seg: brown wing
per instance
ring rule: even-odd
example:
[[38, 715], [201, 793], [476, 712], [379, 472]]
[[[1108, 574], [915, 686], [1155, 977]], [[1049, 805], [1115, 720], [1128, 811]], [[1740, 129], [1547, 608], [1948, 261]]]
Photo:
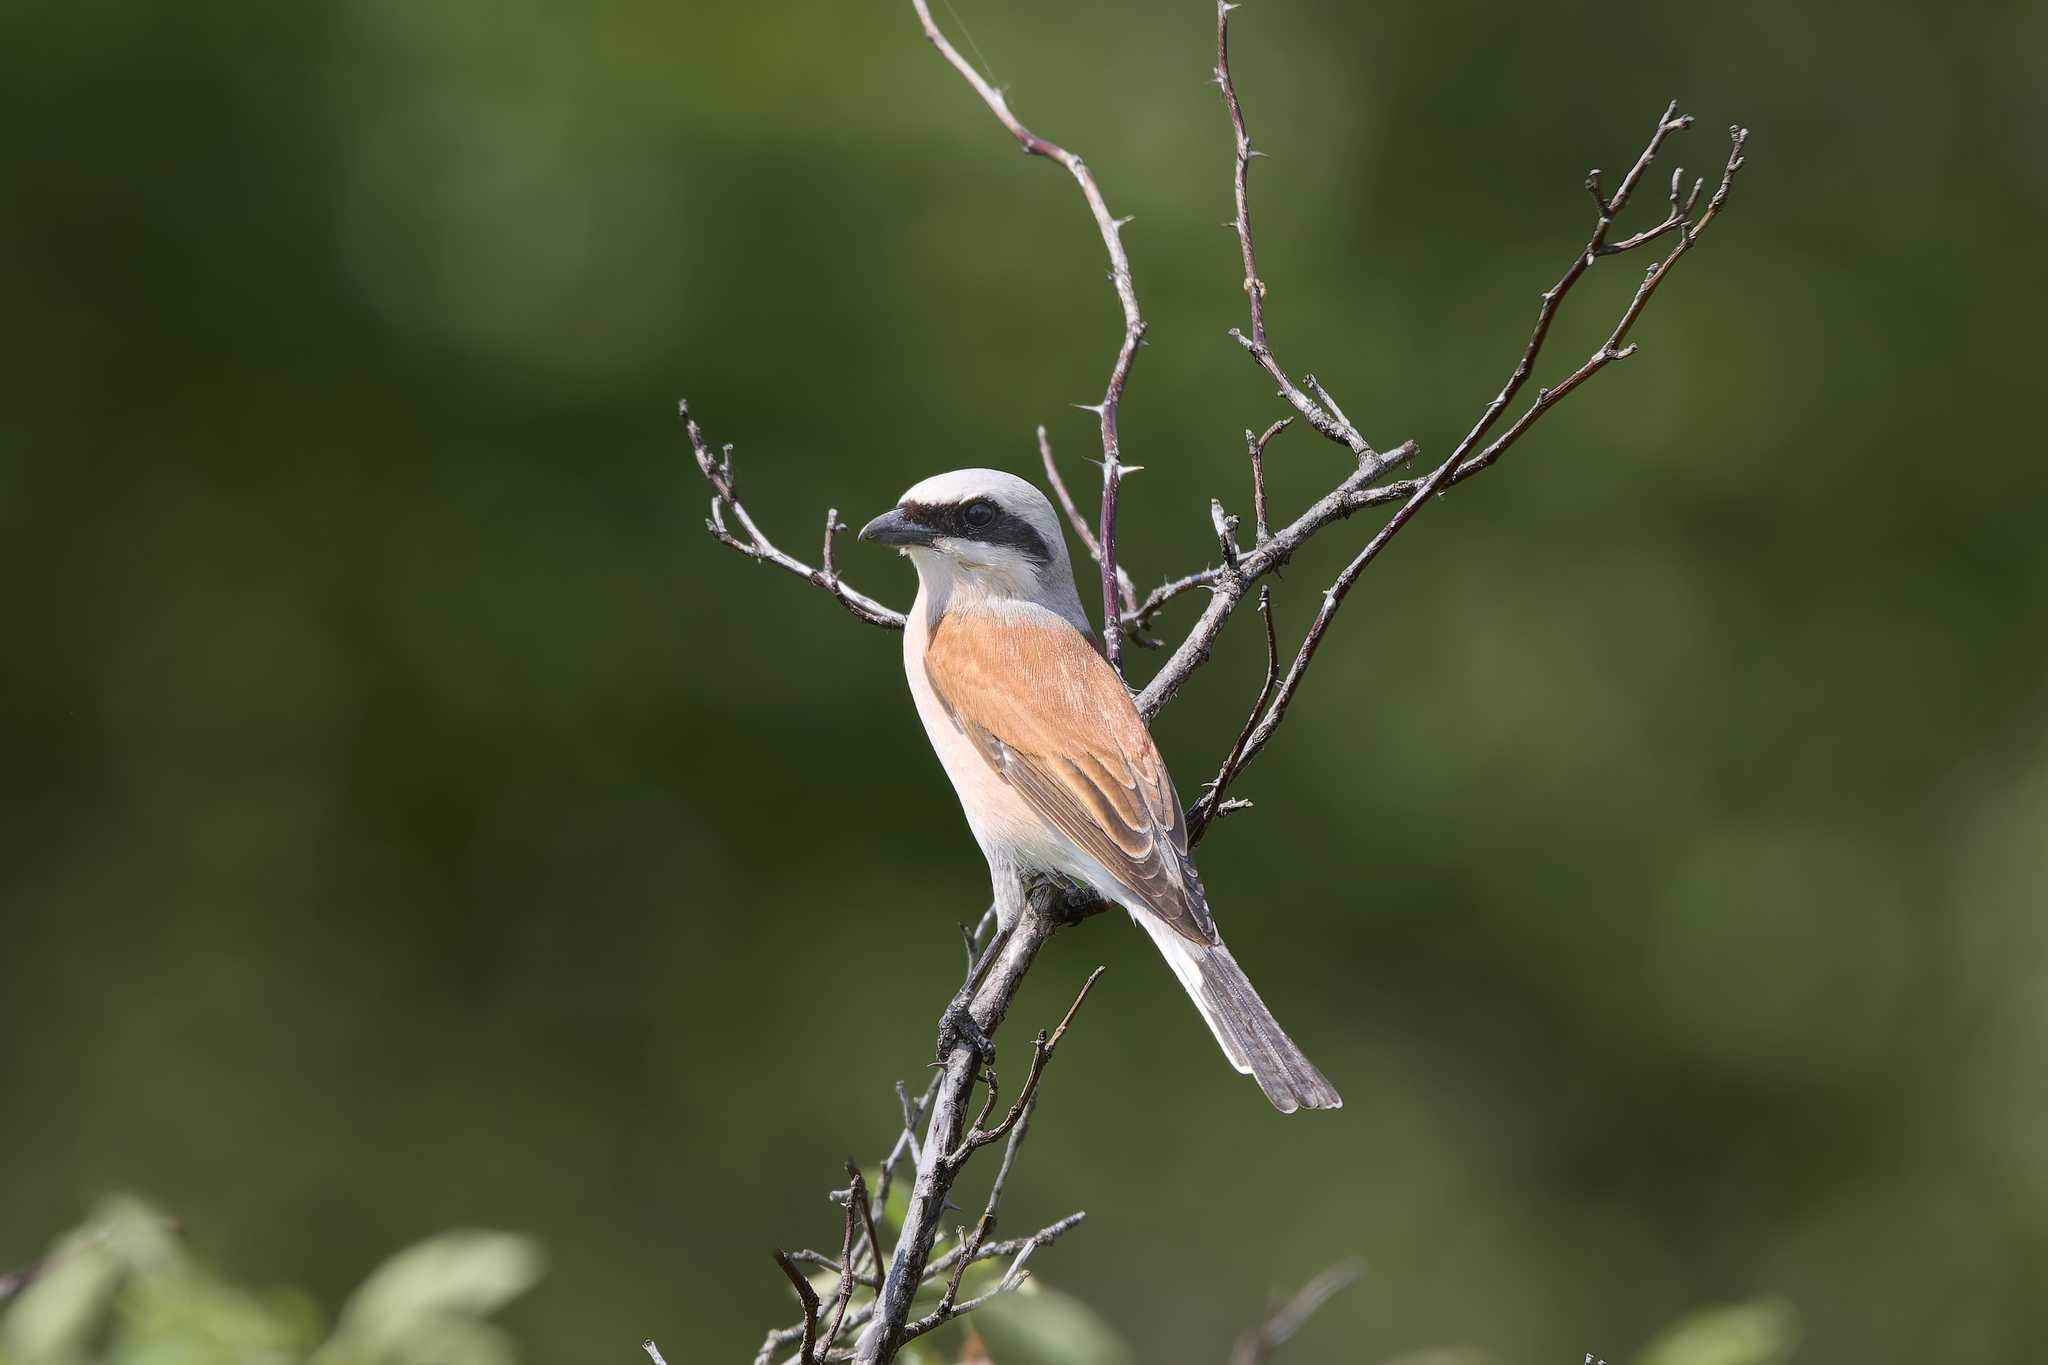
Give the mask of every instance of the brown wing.
[[1020, 619], [956, 612], [940, 619], [927, 642], [925, 668], [936, 695], [983, 756], [1042, 816], [1143, 899], [1145, 905], [1191, 942], [1217, 943], [1198, 875], [1187, 855], [1184, 817], [1165, 765], [1120, 680], [1081, 633], [1049, 612]]

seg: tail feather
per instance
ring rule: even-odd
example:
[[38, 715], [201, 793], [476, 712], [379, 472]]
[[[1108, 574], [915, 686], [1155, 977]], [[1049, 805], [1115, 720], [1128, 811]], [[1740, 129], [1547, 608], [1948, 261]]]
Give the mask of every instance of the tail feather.
[[1342, 1098], [1285, 1033], [1223, 944], [1203, 945], [1192, 942], [1152, 915], [1134, 916], [1147, 928], [1235, 1068], [1254, 1077], [1269, 1100], [1283, 1113], [1303, 1109], [1340, 1109]]

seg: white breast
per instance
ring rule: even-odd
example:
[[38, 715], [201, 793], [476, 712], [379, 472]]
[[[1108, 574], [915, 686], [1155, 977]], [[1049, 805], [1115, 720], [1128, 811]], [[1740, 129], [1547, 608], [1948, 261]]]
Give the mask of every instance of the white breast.
[[923, 662], [928, 635], [926, 594], [922, 583], [905, 628], [904, 659], [908, 684], [929, 739], [957, 793], [972, 830], [994, 872], [999, 863], [1021, 874], [1050, 870], [1095, 886], [1121, 901], [1125, 897], [1102, 866], [1043, 818], [987, 761], [957, 725], [935, 693]]

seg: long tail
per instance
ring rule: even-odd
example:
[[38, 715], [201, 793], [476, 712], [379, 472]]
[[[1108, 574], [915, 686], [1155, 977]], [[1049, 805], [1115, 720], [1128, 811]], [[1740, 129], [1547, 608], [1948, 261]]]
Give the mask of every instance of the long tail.
[[1208, 946], [1191, 942], [1155, 916], [1143, 913], [1134, 916], [1149, 931], [1237, 1071], [1254, 1076], [1267, 1098], [1284, 1114], [1300, 1108], [1335, 1109], [1342, 1107], [1341, 1097], [1281, 1028], [1223, 944]]

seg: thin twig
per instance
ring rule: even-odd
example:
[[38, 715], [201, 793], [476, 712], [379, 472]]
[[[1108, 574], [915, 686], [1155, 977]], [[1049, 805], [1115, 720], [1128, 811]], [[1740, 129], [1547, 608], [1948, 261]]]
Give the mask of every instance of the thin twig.
[[1105, 655], [1113, 667], [1122, 672], [1121, 632], [1106, 626], [1120, 619], [1116, 548], [1118, 497], [1126, 467], [1121, 463], [1117, 421], [1121, 398], [1145, 331], [1128, 260], [1119, 232], [1129, 220], [1114, 218], [1093, 176], [1080, 157], [1033, 133], [1009, 110], [1005, 94], [982, 77], [949, 42], [934, 21], [925, 0], [912, 0], [928, 40], [974, 89], [1005, 128], [1028, 153], [1043, 156], [1063, 166], [1079, 185], [1100, 233], [1110, 261], [1112, 281], [1125, 317], [1124, 335], [1101, 403], [1084, 407], [1099, 416], [1103, 455], [1103, 493], [1096, 537], [1101, 568]]
[[837, 1339], [855, 1284], [853, 1265], [856, 1229], [867, 1204], [867, 1191], [864, 1179], [857, 1165], [850, 1160], [845, 1165], [851, 1181], [847, 1194], [845, 1224], [839, 1270], [841, 1275], [833, 1321], [822, 1339], [824, 1347], [828, 1352]]
[[1489, 403], [1476, 424], [1456, 449], [1455, 457], [1461, 461], [1484, 436], [1527, 381], [1542, 350], [1553, 321], [1568, 292], [1602, 255], [1614, 254], [1640, 244], [1672, 226], [1670, 218], [1657, 229], [1622, 244], [1607, 246], [1607, 237], [1616, 216], [1625, 208], [1642, 176], [1670, 134], [1689, 128], [1694, 119], [1689, 115], [1676, 115], [1677, 101], [1672, 101], [1659, 119], [1651, 139], [1611, 200], [1602, 195], [1599, 170], [1591, 171], [1586, 182], [1598, 209], [1595, 226], [1586, 246], [1558, 282], [1542, 296], [1538, 317], [1521, 359], [1496, 397]]
[[1276, 420], [1263, 434], [1255, 435], [1248, 428], [1245, 433], [1254, 481], [1255, 519], [1255, 543], [1261, 546], [1270, 539], [1263, 461], [1265, 448], [1279, 432], [1292, 423], [1293, 417]]
[[1239, 1339], [1232, 1357], [1232, 1365], [1261, 1365], [1269, 1352], [1289, 1339], [1309, 1317], [1334, 1295], [1363, 1276], [1363, 1263], [1354, 1256], [1327, 1269], [1308, 1283], [1287, 1303], [1269, 1316], [1262, 1324]]
[[[1734, 125], [1730, 128], [1731, 148], [1718, 188], [1697, 222], [1680, 224], [1678, 242], [1645, 276], [1613, 331], [1591, 358], [1553, 388], [1539, 389], [1537, 400], [1503, 434], [1478, 455], [1462, 462], [1451, 482], [1456, 483], [1491, 465], [1551, 408], [1609, 364], [1634, 354], [1637, 347], [1623, 344], [1657, 288], [1724, 207], [1735, 176], [1746, 162], [1743, 153], [1749, 130]], [[1522, 366], [1454, 455], [1461, 458], [1470, 450], [1526, 378], [1555, 310], [1546, 294], [1545, 308]], [[1667, 132], [1690, 124], [1691, 115], [1673, 121], [1667, 113], [1650, 145], [1622, 188], [1629, 191]], [[1584, 266], [1575, 261], [1574, 270], [1567, 272], [1566, 281], [1575, 280]], [[1594, 235], [1597, 244], [1611, 218], [1604, 217]], [[1595, 253], [1590, 247], [1584, 263]], [[1559, 291], [1570, 286], [1561, 280]]]
[[1355, 470], [1330, 493], [1318, 500], [1286, 527], [1273, 533], [1267, 543], [1241, 555], [1235, 572], [1228, 566], [1205, 572], [1199, 585], [1210, 588], [1211, 599], [1192, 629], [1134, 701], [1140, 713], [1148, 719], [1156, 715], [1188, 677], [1207, 660], [1211, 646], [1252, 584], [1286, 565], [1293, 555], [1320, 531], [1362, 509], [1407, 496], [1408, 489], [1392, 492], [1367, 486], [1380, 471], [1412, 456], [1418, 448], [1411, 441], [1382, 456], [1374, 468]]
[[1090, 974], [1061, 1022], [1049, 1038], [1042, 1030], [1034, 1042], [1034, 1054], [1030, 1070], [1021, 1092], [1002, 1123], [992, 1130], [982, 1130], [978, 1123], [968, 1134], [959, 1148], [949, 1155], [948, 1160], [955, 1163], [963, 1161], [973, 1150], [1002, 1139], [1018, 1122], [1034, 1098], [1043, 1072], [1077, 1012], [1106, 967], [1100, 966]]
[[882, 1161], [869, 1215], [870, 1248], [879, 1272], [881, 1264], [881, 1247], [873, 1232], [873, 1208], [885, 1209], [895, 1167], [909, 1149], [914, 1167], [918, 1165], [916, 1125], [930, 1105], [941, 1080], [940, 1076], [934, 1074], [923, 1097], [913, 1103], [903, 1082], [896, 1082], [896, 1090], [903, 1112], [903, 1128], [888, 1154]]
[[1267, 670], [1260, 694], [1230, 751], [1208, 789], [1192, 806], [1186, 816], [1188, 846], [1191, 851], [1200, 841], [1209, 825], [1227, 809], [1238, 808], [1225, 801], [1227, 789], [1243, 765], [1246, 746], [1279, 680], [1279, 656], [1269, 588], [1261, 585], [1257, 608], [1263, 620], [1267, 654]]
[[1125, 618], [1128, 625], [1147, 629], [1156, 613], [1174, 599], [1198, 588], [1212, 586], [1225, 571], [1221, 569], [1210, 568], [1168, 582], [1153, 590], [1136, 610]]
[[1037, 438], [1042, 460], [1049, 482], [1072, 527], [1093, 560], [1099, 563], [1101, 554], [1099, 541], [1069, 492], [1060, 474], [1045, 425], [1037, 426]]
[[1086, 1214], [1076, 1213], [1028, 1238], [1009, 1243], [994, 1244], [984, 1249], [975, 1259], [989, 1259], [1015, 1254], [1012, 1262], [995, 1288], [975, 1298], [950, 1307], [943, 1313], [936, 1311], [906, 1325], [901, 1339], [906, 1342], [920, 1336], [953, 1319], [964, 1316], [1001, 1294], [1014, 1290], [1024, 1279], [1026, 1263], [1031, 1255], [1083, 1220]]
[[[777, 548], [761, 531], [736, 497], [731, 445], [724, 446], [721, 456], [714, 456], [690, 412], [686, 399], [678, 405], [700, 473], [715, 488], [706, 527], [719, 542], [762, 563], [771, 563], [825, 589], [853, 615], [873, 625], [895, 630], [904, 629], [904, 616], [845, 585], [831, 566], [831, 539], [834, 514], [828, 514], [825, 549], [825, 568], [814, 569]], [[729, 530], [724, 519], [728, 509], [748, 537], [744, 541]]]
[[648, 1354], [654, 1365], [668, 1365], [656, 1344], [651, 1338], [642, 1343], [643, 1350]]
[[1290, 703], [1340, 605], [1366, 567], [1432, 496], [1447, 486], [1455, 469], [1455, 461], [1447, 459], [1410, 497], [1348, 565], [1323, 595], [1323, 603], [1263, 718], [1240, 747], [1233, 774], [1249, 764], [1260, 753], [1284, 719]]
[[[1559, 402], [1608, 365], [1635, 352], [1623, 343], [1656, 289], [1724, 206], [1741, 165], [1747, 130], [1731, 127], [1731, 150], [1717, 190], [1698, 220], [1675, 227], [1678, 243], [1646, 274], [1614, 330], [1589, 360], [1553, 388], [1545, 389], [1509, 428], [1478, 454], [1468, 454], [1519, 392], [1535, 364], [1563, 296], [1601, 254], [1610, 226], [1664, 141], [1691, 121], [1667, 108], [1646, 147], [1613, 199], [1602, 198], [1595, 179], [1588, 178], [1601, 211], [1590, 241], [1558, 284], [1545, 297], [1530, 339], [1512, 375], [1453, 454], [1427, 478], [1371, 487], [1377, 475], [1416, 452], [1412, 442], [1381, 457], [1352, 475], [1268, 543], [1243, 556], [1234, 573], [1217, 573], [1210, 579], [1211, 601], [1198, 622], [1135, 701], [1142, 715], [1153, 716], [1203, 661], [1249, 585], [1285, 563], [1300, 546], [1331, 522], [1366, 507], [1399, 500], [1404, 505], [1330, 589], [1304, 648], [1309, 659], [1332, 613], [1362, 569], [1413, 516], [1429, 492], [1441, 492], [1491, 465]], [[1248, 745], [1240, 767], [1264, 747], [1300, 680], [1292, 669], [1267, 718]], [[1674, 187], [1673, 206], [1686, 210], [1696, 205], [1696, 193], [1679, 205]]]
[[825, 520], [821, 556], [822, 572], [837, 594], [838, 582], [834, 560], [834, 539], [836, 532], [850, 529], [838, 521], [838, 508], [829, 508]]
[[[1045, 426], [1039, 425], [1036, 433], [1043, 465], [1050, 484], [1062, 509], [1093, 561], [1100, 565], [1102, 561], [1101, 543], [1076, 504], [1061, 477]], [[1116, 569], [1120, 604], [1119, 624], [1131, 642], [1150, 649], [1162, 648], [1162, 642], [1145, 638], [1131, 624], [1137, 605], [1134, 583], [1126, 567], [1119, 562]]]
[[[810, 1249], [802, 1249], [787, 1253], [793, 1261], [839, 1272], [841, 1266], [841, 1260]], [[878, 1286], [880, 1280], [875, 1276], [862, 1274], [856, 1271], [853, 1281], [860, 1286], [872, 1289]]]
[[779, 1248], [774, 1251], [775, 1259], [795, 1288], [803, 1310], [803, 1320], [801, 1328], [801, 1344], [797, 1359], [800, 1365], [815, 1365], [814, 1357], [816, 1324], [820, 1304], [815, 1291], [790, 1257]]
[[1349, 449], [1362, 465], [1378, 460], [1371, 446], [1331, 402], [1326, 409], [1294, 382], [1276, 359], [1268, 343], [1264, 310], [1266, 287], [1258, 274], [1250, 216], [1248, 182], [1250, 163], [1255, 156], [1230, 70], [1228, 48], [1228, 13], [1237, 6], [1226, 0], [1218, 0], [1215, 81], [1219, 87], [1230, 117], [1234, 139], [1234, 225], [1239, 241], [1250, 314], [1251, 334], [1248, 338], [1233, 328], [1231, 335], [1242, 343], [1279, 387], [1279, 393], [1321, 434]]

